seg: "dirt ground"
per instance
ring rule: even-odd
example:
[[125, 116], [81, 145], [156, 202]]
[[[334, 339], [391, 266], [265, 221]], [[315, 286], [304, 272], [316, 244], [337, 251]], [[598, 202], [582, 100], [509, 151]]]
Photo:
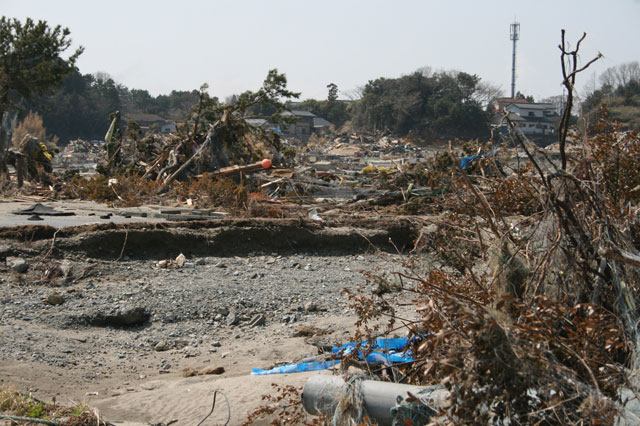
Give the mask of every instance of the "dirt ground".
[[[401, 269], [404, 255], [375, 250], [371, 242], [395, 239], [407, 246], [417, 229], [394, 222], [337, 223], [330, 226], [303, 223], [246, 221], [209, 224], [146, 223], [122, 225], [92, 225], [58, 230], [43, 225], [0, 229], [0, 253], [7, 263], [0, 267], [0, 385], [12, 385], [45, 401], [55, 399], [61, 404], [86, 401], [110, 421], [157, 423], [177, 419], [179, 424], [196, 424], [210, 411], [214, 390], [222, 390], [230, 402], [231, 426], [243, 423], [248, 413], [262, 404], [261, 396], [271, 392], [272, 383], [302, 386], [311, 374], [328, 374], [332, 372], [250, 376], [251, 368], [268, 368], [285, 363], [293, 363], [318, 354], [318, 344], [343, 344], [351, 338], [355, 320], [343, 291], [366, 284], [362, 270], [385, 274]], [[146, 316], [125, 326], [109, 320], [139, 308]], [[223, 367], [224, 374], [183, 377], [184, 368], [200, 369]], [[214, 413], [206, 424], [223, 424], [227, 417], [224, 401], [218, 399]], [[313, 326], [327, 331], [325, 336], [294, 337], [299, 326]], [[18, 272], [12, 268], [18, 258], [28, 264], [27, 272]], [[174, 264], [177, 254], [186, 255], [183, 267]]]
[[[262, 404], [261, 396], [273, 392], [272, 383], [302, 386], [312, 374], [332, 374], [328, 372], [314, 372], [260, 376], [250, 376], [250, 370], [257, 366], [266, 368], [286, 360], [292, 362], [316, 354], [316, 348], [305, 343], [302, 337], [278, 336], [281, 326], [274, 325], [259, 329], [260, 336], [240, 331], [235, 335], [222, 339], [222, 345], [216, 353], [207, 352], [187, 358], [179, 351], [160, 353], [152, 357], [120, 359], [112, 348], [102, 347], [99, 370], [91, 372], [74, 366], [57, 367], [41, 362], [32, 362], [14, 359], [3, 359], [0, 363], [1, 384], [14, 386], [23, 391], [30, 392], [38, 399], [50, 401], [54, 398], [61, 404], [73, 405], [78, 402], [84, 402], [98, 409], [102, 416], [111, 422], [166, 423], [175, 418], [179, 424], [196, 424], [210, 411], [214, 390], [222, 390], [229, 400], [231, 413], [231, 425], [241, 424], [246, 418], [247, 414]], [[25, 331], [48, 334], [48, 339], [55, 347], [55, 342], [71, 340], [101, 341], [102, 330], [90, 330], [78, 333], [54, 330], [31, 325], [23, 327]], [[353, 318], [343, 317], [328, 317], [318, 321], [309, 321], [315, 325], [340, 330], [337, 334], [347, 336], [343, 331], [352, 330]], [[192, 367], [200, 369], [208, 366], [223, 367], [226, 371], [221, 375], [207, 375], [184, 378], [180, 372], [185, 368]], [[223, 424], [227, 417], [227, 412], [223, 399], [218, 399], [217, 407], [207, 424]], [[173, 364], [169, 371], [148, 368], [163, 357], [170, 359]]]

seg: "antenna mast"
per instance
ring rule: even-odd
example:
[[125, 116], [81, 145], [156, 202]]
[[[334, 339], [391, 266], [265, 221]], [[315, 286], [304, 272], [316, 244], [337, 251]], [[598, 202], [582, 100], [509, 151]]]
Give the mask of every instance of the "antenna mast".
[[515, 98], [515, 91], [516, 69], [516, 44], [519, 39], [520, 31], [520, 24], [517, 22], [513, 22], [510, 27], [510, 39], [513, 43], [512, 64], [512, 70], [511, 93], [511, 98]]

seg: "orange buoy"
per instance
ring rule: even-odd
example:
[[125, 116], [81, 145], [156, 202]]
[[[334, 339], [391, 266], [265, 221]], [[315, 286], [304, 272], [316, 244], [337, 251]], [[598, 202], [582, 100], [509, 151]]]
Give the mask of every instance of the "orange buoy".
[[265, 169], [269, 169], [272, 165], [272, 161], [269, 159], [263, 159], [261, 163], [262, 167]]

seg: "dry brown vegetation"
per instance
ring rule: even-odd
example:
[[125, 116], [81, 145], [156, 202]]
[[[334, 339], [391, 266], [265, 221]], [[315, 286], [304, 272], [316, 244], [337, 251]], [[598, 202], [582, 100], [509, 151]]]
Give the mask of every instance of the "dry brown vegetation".
[[[438, 205], [433, 211], [450, 212], [431, 222], [432, 229], [419, 238], [415, 253], [434, 259], [433, 266], [426, 269], [409, 260], [404, 272], [389, 275], [367, 274], [367, 282], [360, 291], [347, 293], [359, 318], [355, 341], [367, 341], [405, 329], [411, 340], [415, 362], [394, 367], [396, 380], [405, 383], [442, 386], [451, 393], [447, 406], [437, 408], [433, 424], [614, 424], [624, 408], [623, 388], [637, 396], [638, 341], [639, 241], [640, 136], [636, 133], [625, 133], [603, 112], [588, 134], [579, 134], [568, 128], [568, 115], [560, 130], [560, 159], [551, 159], [548, 151], [540, 150], [514, 131], [512, 141], [527, 158], [512, 174], [501, 173], [501, 166], [485, 158], [476, 168], [463, 172], [452, 149], [421, 173], [428, 182], [443, 179], [438, 163], [450, 165], [446, 178], [453, 182], [444, 196], [429, 201]], [[577, 51], [566, 51], [563, 36], [563, 69], [565, 82], [571, 91], [575, 82]], [[413, 319], [398, 316], [399, 301], [413, 304], [417, 316]], [[368, 371], [379, 375], [380, 380], [389, 379], [388, 366]], [[570, 156], [566, 151], [569, 134], [575, 142]], [[290, 424], [282, 414], [273, 424]], [[379, 319], [387, 319], [385, 328], [380, 326]], [[363, 417], [353, 423], [368, 423]]]
[[14, 147], [18, 149], [26, 136], [30, 136], [36, 138], [41, 142], [48, 143], [51, 147], [55, 148], [59, 140], [56, 136], [52, 136], [48, 135], [41, 116], [37, 113], [30, 111], [24, 119], [16, 127], [13, 132], [12, 141]]
[[[396, 326], [394, 310], [396, 297], [410, 297], [420, 315], [418, 320], [403, 322], [414, 342], [415, 363], [399, 368], [406, 383], [441, 385], [451, 392], [450, 404], [439, 411], [439, 422], [450, 424], [613, 424], [623, 404], [620, 388], [636, 389], [632, 379], [637, 368], [638, 270], [638, 180], [640, 138], [637, 133], [621, 133], [603, 112], [591, 136], [581, 137], [582, 147], [568, 162], [566, 169], [544, 160], [537, 160], [531, 148], [516, 135], [532, 166], [508, 178], [496, 177], [491, 186], [497, 190], [482, 192], [469, 176], [461, 176], [465, 186], [457, 191], [460, 199], [470, 199], [462, 213], [455, 213], [433, 233], [423, 239], [422, 249], [439, 259], [442, 267], [392, 276], [369, 278], [379, 291], [349, 295], [361, 318], [358, 338], [370, 339], [381, 331], [368, 325], [373, 319], [390, 315], [389, 331]], [[529, 216], [516, 223], [513, 214]]]

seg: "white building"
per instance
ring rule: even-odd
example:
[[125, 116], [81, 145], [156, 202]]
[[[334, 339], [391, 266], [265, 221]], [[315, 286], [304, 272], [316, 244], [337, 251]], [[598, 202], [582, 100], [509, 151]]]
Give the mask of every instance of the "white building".
[[501, 98], [496, 100], [494, 107], [494, 111], [496, 112], [495, 123], [499, 123], [505, 110], [509, 113], [509, 117], [514, 123], [520, 132], [525, 135], [544, 136], [556, 134], [556, 122], [560, 118], [553, 103], [530, 103], [520, 99]]

